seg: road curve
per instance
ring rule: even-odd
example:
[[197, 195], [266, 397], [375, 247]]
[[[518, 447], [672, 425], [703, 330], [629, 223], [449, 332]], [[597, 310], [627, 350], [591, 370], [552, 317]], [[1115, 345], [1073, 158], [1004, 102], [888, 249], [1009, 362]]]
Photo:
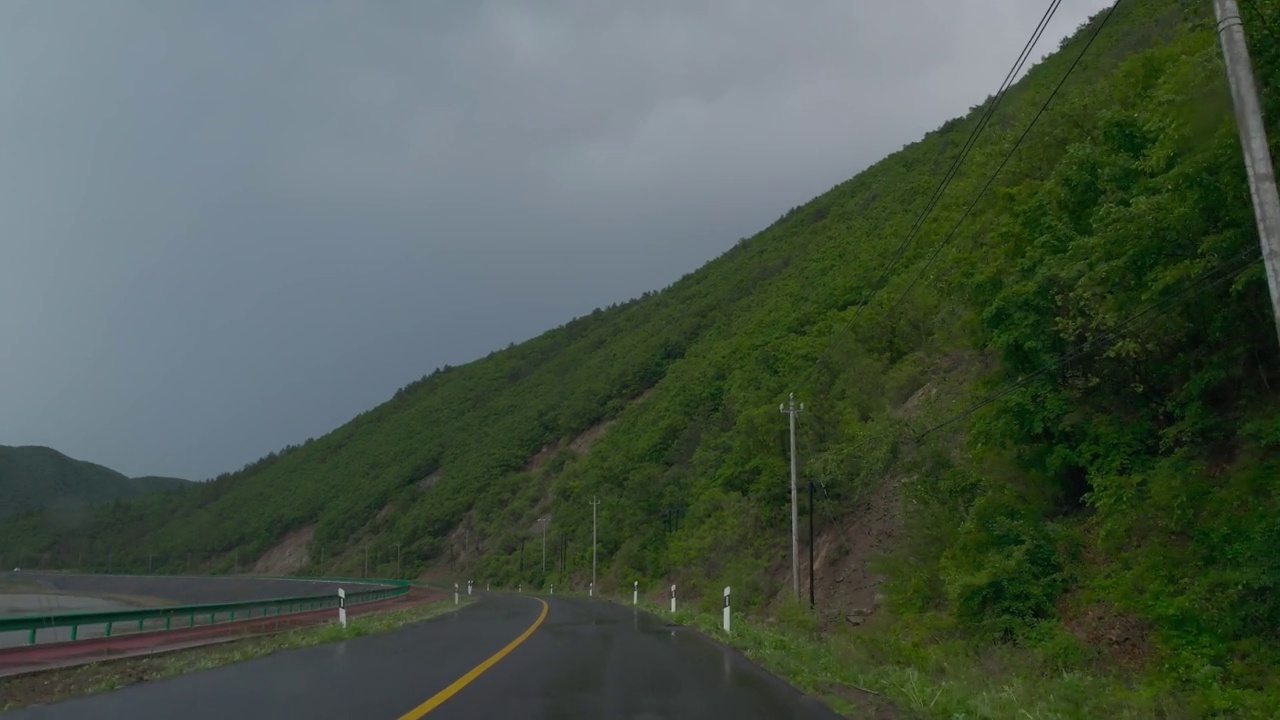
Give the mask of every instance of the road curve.
[[377, 587], [377, 583], [364, 583], [357, 581], [338, 583], [307, 578], [266, 578], [250, 576], [199, 576], [75, 574], [24, 571], [20, 572], [0, 572], [0, 580], [33, 583], [57, 591], [88, 595], [127, 595], [167, 600], [174, 604], [218, 603], [307, 595], [334, 594], [339, 584], [351, 592]]
[[6, 720], [100, 717], [211, 719], [240, 718], [426, 718], [432, 720], [467, 718], [732, 718], [736, 720], [839, 717], [721, 645], [689, 629], [668, 626], [659, 618], [611, 603], [572, 598], [538, 598], [490, 594], [471, 607], [390, 633], [291, 651], [173, 678], [143, 683], [107, 693], [6, 713]]

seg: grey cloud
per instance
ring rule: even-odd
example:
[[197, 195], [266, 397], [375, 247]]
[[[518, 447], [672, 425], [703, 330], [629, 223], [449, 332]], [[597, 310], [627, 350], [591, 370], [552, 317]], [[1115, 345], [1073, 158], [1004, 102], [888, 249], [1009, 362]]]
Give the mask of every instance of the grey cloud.
[[[1044, 8], [1021, 0], [594, 2], [270, 2], [162, 3], [49, 0], [0, 8], [0, 443], [41, 443], [133, 473], [208, 477], [335, 426], [438, 365], [462, 362], [601, 306], [665, 285], [797, 205], [982, 100], [997, 84]], [[1106, 3], [1101, 0], [1065, 0], [1042, 51]]]

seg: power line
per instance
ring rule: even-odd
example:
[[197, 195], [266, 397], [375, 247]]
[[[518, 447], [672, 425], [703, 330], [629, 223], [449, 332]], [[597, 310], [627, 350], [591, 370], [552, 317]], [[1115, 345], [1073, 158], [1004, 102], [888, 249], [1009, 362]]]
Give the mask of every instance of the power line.
[[1052, 0], [1046, 11], [982, 115], [925, 206], [877, 279], [872, 285], [870, 294], [859, 305], [840, 333], [848, 330], [879, 291], [890, 272], [904, 254], [908, 246], [915, 238], [964, 163], [1015, 79], [1021, 71], [1059, 8], [1062, 0]]
[[[849, 541], [844, 529], [838, 522], [829, 506], [825, 505], [823, 507], [830, 523], [838, 532], [843, 547], [848, 550], [852, 550], [852, 545]], [[865, 437], [851, 449], [854, 453], [868, 446], [874, 441], [879, 441], [892, 437], [893, 432], [882, 432]], [[828, 503], [835, 504], [826, 487], [826, 477], [815, 478]]]
[[[1179, 302], [1202, 294], [1222, 282], [1233, 279], [1247, 270], [1252, 260], [1245, 257], [1258, 252], [1250, 248], [1231, 259], [1244, 261], [1238, 264], [1219, 265], [1178, 294], [1155, 303], [1124, 320], [1108, 332], [1094, 338], [1072, 352], [1066, 353], [1032, 373], [913, 437], [918, 442], [930, 434], [972, 414], [979, 409], [1016, 391], [1045, 373], [1105, 343], [1110, 344], [1121, 333], [1145, 317], [1149, 322], [1167, 313]], [[892, 306], [891, 311], [898, 307], [942, 250], [951, 240], [1036, 125], [1106, 26], [1123, 0], [1116, 0], [1099, 23], [1058, 83], [996, 169], [950, 231], [936, 247], [904, 292]], [[936, 199], [946, 188], [954, 174], [950, 170], [947, 176], [877, 281], [878, 285], [901, 256], [923, 221], [936, 204]], [[843, 527], [837, 521], [830, 507], [834, 503], [824, 482], [818, 483], [828, 504], [823, 507], [828, 520], [835, 528], [845, 549], [852, 549]], [[879, 289], [874, 287], [868, 300], [861, 304], [844, 329], [849, 327]], [[970, 136], [970, 141], [976, 138], [990, 113], [990, 108]], [[971, 145], [967, 144], [952, 166], [953, 171], [962, 161]], [[1251, 0], [1246, 0], [1261, 19], [1261, 14]], [[1269, 35], [1271, 30], [1263, 19], [1263, 24]], [[1000, 99], [998, 95], [990, 105], [995, 106]], [[1049, 10], [1056, 10], [1056, 2]]]
[[[836, 332], [826, 351], [834, 346], [835, 338], [850, 327], [878, 291], [883, 280], [922, 226], [924, 221], [936, 206], [938, 200], [954, 178], [955, 172], [967, 157], [974, 144], [1023, 66], [1054, 16], [1060, 4], [1059, 0], [1051, 3], [1003, 82], [999, 90], [970, 134], [969, 138], [931, 199], [877, 281], [866, 301], [860, 304], [844, 328]], [[1116, 0], [1084, 47], [996, 170], [944, 240], [935, 250], [927, 262], [892, 308], [896, 308], [910, 291], [946, 242], [952, 237], [994, 181], [1062, 88], [1085, 54], [1095, 41], [1122, 0]], [[814, 367], [821, 363], [821, 355]], [[824, 495], [829, 499], [824, 486]]]
[[1160, 312], [1150, 316], [1148, 322], [1164, 314], [1180, 301], [1203, 293], [1224, 280], [1232, 279], [1247, 269], [1253, 258], [1246, 257], [1258, 253], [1257, 248], [1251, 248], [1235, 256], [1232, 260], [1246, 259], [1239, 267], [1225, 266], [1229, 272], [1215, 278], [1209, 277], [1222, 271], [1224, 266], [1219, 266], [1181, 292], [1163, 301], [1154, 303], [1116, 325], [1112, 330], [1089, 341], [1077, 349], [1063, 355], [1002, 389], [971, 405], [949, 418], [930, 427], [913, 438], [917, 442], [936, 431], [968, 416], [980, 409], [1018, 390], [1045, 373], [1093, 349], [1100, 344], [1109, 343], [1125, 329], [1140, 319], [1160, 308]]
[[998, 177], [1044, 113], [1045, 113], [1081, 60], [1099, 36], [1118, 7], [1123, 0], [1116, 0], [1096, 28], [1054, 89], [1046, 99], [1021, 135], [1010, 149], [986, 183], [981, 189], [950, 231], [935, 248], [925, 263], [913, 278], [906, 289], [891, 308], [890, 312], [896, 309], [912, 290], [928, 268], [938, 256], [942, 249], [951, 241], [962, 225]]

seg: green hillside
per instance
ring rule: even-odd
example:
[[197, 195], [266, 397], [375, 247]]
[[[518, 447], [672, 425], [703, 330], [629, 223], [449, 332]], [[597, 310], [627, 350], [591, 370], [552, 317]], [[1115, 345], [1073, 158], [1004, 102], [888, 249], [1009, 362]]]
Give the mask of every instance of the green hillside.
[[[145, 569], [149, 551], [178, 571], [191, 553], [212, 572], [261, 556], [286, 538], [308, 543], [302, 573], [361, 574], [367, 549], [372, 572], [427, 576], [583, 587], [590, 578], [591, 498], [599, 498], [599, 579], [603, 589], [678, 583], [687, 602], [714, 609], [726, 583], [746, 609], [786, 614], [790, 522], [786, 417], [777, 408], [791, 390], [807, 405], [798, 422], [803, 477], [817, 479], [819, 607], [872, 617], [880, 647], [908, 647], [891, 660], [938, 672], [957, 664], [982, 665], [992, 648], [1023, 648], [1040, 660], [1017, 666], [1068, 685], [1077, 673], [1145, 678], [1125, 699], [1139, 716], [1276, 715], [1280, 595], [1280, 359], [1226, 82], [1208, 0], [1122, 0], [1113, 14], [1094, 17], [1009, 92], [912, 242], [902, 246], [985, 111], [985, 103], [828, 191], [664, 290], [596, 312], [465, 366], [439, 369], [332, 432], [180, 493], [122, 503], [84, 520], [33, 513], [0, 528], [0, 549], [96, 563]], [[1255, 66], [1269, 119], [1280, 118], [1280, 46], [1250, 19]], [[1255, 0], [1254, 5], [1280, 29], [1280, 0]], [[546, 516], [548, 559], [543, 573], [539, 518]]]
[[39, 446], [0, 446], [0, 518], [48, 507], [75, 507], [133, 497], [148, 493], [179, 488], [188, 485], [186, 480], [153, 476], [129, 478], [111, 469], [92, 463], [70, 458], [50, 448]]

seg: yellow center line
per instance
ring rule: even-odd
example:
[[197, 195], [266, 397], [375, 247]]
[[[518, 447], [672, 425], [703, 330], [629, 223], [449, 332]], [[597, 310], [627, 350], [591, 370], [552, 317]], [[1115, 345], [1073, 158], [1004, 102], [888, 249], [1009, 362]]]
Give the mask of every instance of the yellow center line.
[[549, 610], [548, 604], [543, 600], [537, 599], [542, 605], [542, 609], [536, 621], [519, 636], [503, 648], [445, 688], [424, 702], [403, 715], [397, 720], [417, 720], [442, 704], [502, 659], [533, 634], [546, 618]]

